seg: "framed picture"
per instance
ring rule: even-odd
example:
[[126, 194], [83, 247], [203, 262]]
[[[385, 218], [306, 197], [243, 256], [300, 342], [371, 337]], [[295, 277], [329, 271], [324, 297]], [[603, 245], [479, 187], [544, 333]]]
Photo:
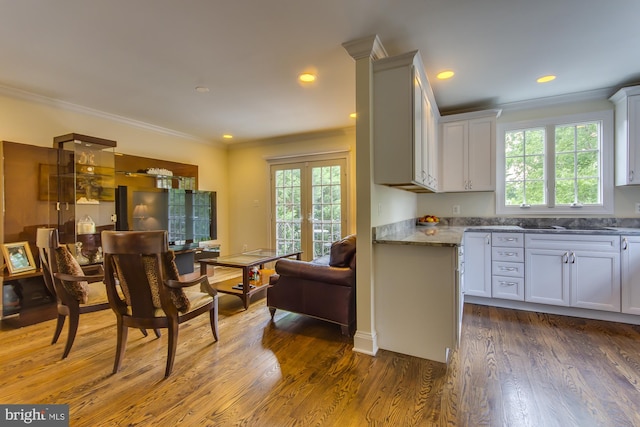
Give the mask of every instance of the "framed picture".
[[22, 273], [35, 270], [36, 266], [33, 258], [31, 252], [28, 242], [7, 243], [2, 245], [2, 250], [4, 257], [4, 259], [10, 274]]

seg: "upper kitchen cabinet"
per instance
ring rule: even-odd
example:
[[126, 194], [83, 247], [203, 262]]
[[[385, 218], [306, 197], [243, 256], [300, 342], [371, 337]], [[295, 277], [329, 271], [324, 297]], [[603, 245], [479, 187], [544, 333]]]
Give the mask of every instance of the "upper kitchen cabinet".
[[441, 137], [442, 167], [440, 190], [444, 192], [489, 191], [495, 190], [495, 158], [496, 120], [502, 110], [486, 110], [477, 112], [443, 116], [440, 121], [441, 125], [440, 133]]
[[619, 186], [626, 185], [640, 185], [640, 86], [635, 86], [621, 89], [613, 95], [609, 100], [615, 104], [615, 184]]
[[374, 132], [374, 175], [375, 183], [417, 192], [434, 192], [438, 190], [437, 124], [439, 119], [439, 114], [431, 88], [424, 72], [422, 60], [418, 50], [408, 53], [375, 61], [373, 65], [373, 110]]

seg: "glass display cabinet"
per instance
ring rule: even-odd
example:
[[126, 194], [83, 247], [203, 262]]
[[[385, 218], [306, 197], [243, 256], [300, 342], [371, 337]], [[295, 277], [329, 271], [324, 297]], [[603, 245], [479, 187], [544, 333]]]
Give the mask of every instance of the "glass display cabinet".
[[116, 192], [115, 177], [115, 153], [116, 141], [72, 133], [54, 138], [54, 146], [58, 151], [58, 159], [56, 175], [57, 197], [55, 204], [60, 242], [67, 245], [80, 264], [102, 263], [102, 254], [100, 234], [103, 230], [115, 230], [116, 219], [115, 196]]

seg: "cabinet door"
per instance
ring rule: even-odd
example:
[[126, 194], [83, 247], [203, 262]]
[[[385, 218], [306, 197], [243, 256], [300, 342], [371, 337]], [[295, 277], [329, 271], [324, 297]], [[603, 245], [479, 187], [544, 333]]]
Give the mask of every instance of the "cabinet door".
[[435, 191], [439, 190], [438, 173], [439, 173], [438, 162], [439, 162], [438, 157], [437, 122], [432, 103], [430, 104], [425, 93], [423, 93], [425, 116], [423, 119], [425, 125], [424, 130], [424, 136], [426, 143], [426, 151], [427, 155], [425, 160], [427, 176], [427, 186]]
[[470, 120], [468, 126], [468, 140], [467, 159], [465, 162], [467, 166], [467, 189], [471, 191], [491, 191], [495, 190], [494, 174], [495, 168], [494, 144], [495, 134], [495, 119], [491, 118], [478, 119]]
[[640, 184], [640, 95], [634, 95], [628, 97], [628, 120], [627, 124], [628, 128], [628, 138], [627, 142], [628, 146], [628, 182], [631, 184]]
[[465, 274], [464, 291], [465, 295], [488, 297], [492, 297], [491, 290], [491, 233], [485, 232], [465, 232], [464, 239], [465, 261]]
[[413, 179], [416, 183], [426, 184], [425, 158], [427, 154], [425, 145], [424, 130], [424, 121], [423, 119], [424, 115], [423, 92], [419, 78], [414, 69], [413, 115], [413, 160], [414, 164]]
[[442, 125], [442, 147], [443, 153], [442, 178], [441, 189], [446, 192], [451, 192], [466, 191], [466, 173], [465, 168], [466, 148], [466, 144], [468, 121], [456, 122], [446, 123]]
[[620, 253], [581, 251], [572, 251], [569, 257], [569, 265], [571, 269], [571, 306], [584, 308], [620, 312]]
[[640, 236], [625, 236], [622, 241], [621, 264], [621, 280], [622, 304], [621, 311], [624, 313], [640, 315]]
[[536, 249], [525, 249], [525, 301], [547, 304], [564, 306], [568, 306], [570, 302], [569, 294], [570, 290], [568, 261], [569, 257], [569, 252], [560, 250]]

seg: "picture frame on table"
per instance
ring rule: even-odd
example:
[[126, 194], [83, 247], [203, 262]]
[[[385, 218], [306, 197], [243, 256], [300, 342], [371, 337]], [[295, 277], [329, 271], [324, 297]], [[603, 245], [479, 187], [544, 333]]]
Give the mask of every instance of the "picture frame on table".
[[6, 265], [10, 275], [28, 272], [36, 270], [36, 265], [27, 241], [22, 242], [8, 243], [2, 244], [2, 251]]

